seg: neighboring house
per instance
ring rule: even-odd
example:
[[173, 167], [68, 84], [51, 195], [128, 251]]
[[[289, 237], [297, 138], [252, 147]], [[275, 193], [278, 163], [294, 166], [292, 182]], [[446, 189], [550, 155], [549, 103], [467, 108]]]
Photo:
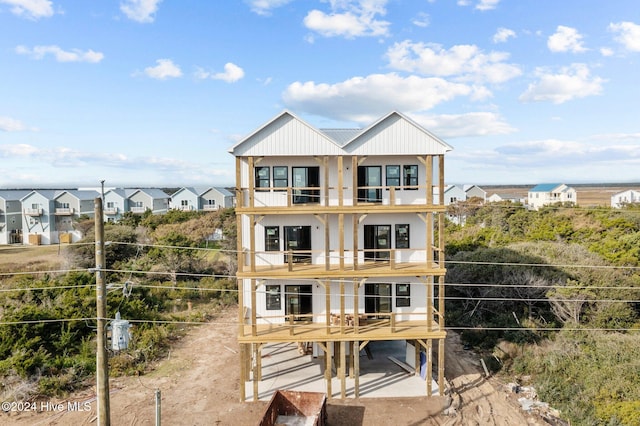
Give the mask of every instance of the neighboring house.
[[577, 204], [577, 194], [575, 189], [564, 184], [551, 183], [553, 184], [540, 184], [532, 188], [528, 192], [528, 202], [529, 208], [537, 210], [541, 207], [546, 205], [550, 205], [558, 203], [570, 203]]
[[169, 197], [163, 190], [151, 188], [142, 189], [117, 188], [107, 191], [104, 195], [104, 220], [110, 222], [118, 222], [126, 212], [130, 212], [138, 214], [144, 213], [148, 210], [155, 214], [163, 214], [167, 212], [169, 208]]
[[113, 188], [104, 193], [103, 210], [104, 222], [119, 222], [125, 212], [129, 211], [129, 207], [128, 198], [129, 192], [133, 192], [135, 190], [129, 190], [121, 188]]
[[170, 200], [170, 208], [185, 211], [211, 211], [226, 208], [230, 208], [234, 206], [234, 196], [231, 192], [224, 188], [214, 187], [184, 187], [172, 194]]
[[13, 244], [22, 244], [23, 241], [22, 236], [23, 228], [21, 199], [31, 191], [27, 190], [0, 190], [0, 245]]
[[640, 190], [635, 190], [631, 189], [613, 195], [611, 198], [611, 207], [616, 208], [620, 208], [627, 204], [640, 203]]
[[487, 201], [491, 203], [496, 202], [503, 202], [520, 203], [524, 204], [525, 200], [521, 197], [517, 195], [513, 194], [498, 193], [493, 193], [489, 198], [488, 196]]
[[54, 198], [54, 204], [52, 236], [51, 243], [70, 243], [75, 242], [83, 238], [79, 231], [74, 229], [74, 223], [79, 217], [83, 216], [94, 217], [95, 209], [95, 199], [101, 197], [99, 192], [91, 190], [64, 190], [57, 192]]
[[444, 204], [447, 205], [453, 204], [459, 201], [465, 201], [467, 195], [463, 187], [459, 185], [449, 185], [445, 188], [444, 197]]
[[[440, 311], [444, 306], [444, 234], [435, 237], [436, 226], [444, 226], [444, 154], [453, 148], [402, 114], [393, 111], [365, 129], [318, 129], [285, 110], [230, 149], [237, 161], [236, 201], [238, 252], [239, 317], [242, 321], [239, 332], [242, 401], [250, 391], [255, 401], [261, 391], [261, 353], [263, 345], [274, 342], [296, 342], [324, 359], [327, 394], [331, 395], [333, 364], [337, 368], [342, 397], [346, 395], [344, 375], [347, 369], [344, 353], [358, 353], [373, 340], [392, 340], [406, 342], [406, 362], [418, 371], [423, 367], [427, 378], [426, 395], [432, 395], [432, 347], [438, 348], [438, 391], [444, 392], [444, 321]], [[359, 363], [368, 361], [356, 356], [350, 370], [355, 378], [354, 397], [359, 398]], [[250, 365], [254, 365], [253, 387], [246, 385]]]
[[51, 190], [45, 189], [31, 191], [21, 199], [23, 218], [22, 223], [23, 243], [31, 245], [43, 245], [74, 242], [83, 237], [74, 228], [73, 224], [81, 215], [94, 216], [94, 200], [101, 195], [96, 191], [64, 190]]
[[152, 214], [165, 214], [169, 209], [169, 201], [170, 197], [162, 190], [154, 188], [146, 188], [134, 190], [128, 195], [129, 205], [129, 211], [136, 213], [144, 213], [148, 210], [150, 210]]
[[466, 194], [466, 199], [477, 198], [481, 199], [483, 203], [484, 202], [486, 201], [486, 191], [485, 191], [480, 187], [476, 185], [465, 185], [464, 190]]

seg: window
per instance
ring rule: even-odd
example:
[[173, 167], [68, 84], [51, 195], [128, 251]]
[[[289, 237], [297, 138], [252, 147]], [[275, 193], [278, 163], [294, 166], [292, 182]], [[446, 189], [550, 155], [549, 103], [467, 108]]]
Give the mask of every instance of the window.
[[257, 190], [262, 191], [268, 191], [270, 186], [270, 167], [255, 167], [255, 186]]
[[265, 251], [280, 251], [279, 234], [279, 226], [265, 226]]
[[[273, 166], [273, 184], [274, 188], [288, 188], [288, 166]], [[286, 189], [275, 189], [278, 191], [283, 191]]]
[[406, 307], [410, 306], [410, 284], [406, 283], [397, 283], [396, 286], [396, 307]]
[[381, 166], [358, 166], [358, 202], [382, 203], [381, 179], [382, 170]]
[[111, 201], [110, 201], [106, 203], [106, 207], [109, 209], [114, 209], [115, 207], [115, 203]]
[[364, 238], [365, 260], [388, 260], [390, 257], [390, 252], [387, 250], [391, 248], [391, 225], [364, 225]]
[[181, 207], [185, 208], [189, 206], [188, 200], [181, 200]]
[[320, 193], [318, 189], [312, 189], [314, 188], [318, 188], [320, 185], [319, 167], [292, 167], [292, 173], [293, 199], [293, 204], [315, 203], [319, 203], [320, 199]]
[[405, 249], [410, 248], [409, 239], [409, 224], [396, 224], [395, 227], [396, 248], [401, 249]]
[[405, 189], [414, 190], [418, 189], [418, 165], [403, 165], [403, 184]]
[[[292, 263], [311, 263], [311, 226], [284, 226], [285, 247], [285, 251], [292, 251]], [[285, 257], [285, 262], [289, 262], [289, 256], [288, 253]]]
[[266, 293], [266, 310], [281, 310], [281, 285], [265, 285]]
[[386, 165], [386, 187], [396, 187], [397, 190], [400, 186], [400, 165]]
[[214, 207], [216, 204], [215, 199], [207, 199], [209, 200], [205, 200], [207, 201], [207, 205], [211, 207]]
[[365, 284], [365, 313], [391, 313], [391, 284]]

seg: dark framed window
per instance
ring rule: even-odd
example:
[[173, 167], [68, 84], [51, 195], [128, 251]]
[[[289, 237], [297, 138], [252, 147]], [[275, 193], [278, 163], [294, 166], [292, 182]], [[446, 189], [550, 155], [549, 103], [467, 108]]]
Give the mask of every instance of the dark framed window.
[[387, 165], [385, 170], [386, 182], [387, 189], [390, 187], [396, 187], [398, 190], [401, 184], [400, 177], [400, 165]]
[[382, 203], [382, 191], [381, 187], [382, 183], [382, 166], [359, 166], [357, 179], [358, 181], [358, 202]]
[[266, 310], [281, 310], [281, 285], [266, 285]]
[[[288, 166], [273, 166], [273, 185], [276, 191], [284, 191], [288, 186]], [[282, 187], [284, 189], [278, 189]]]
[[395, 247], [399, 249], [405, 249], [410, 248], [409, 239], [409, 224], [395, 224], [395, 233], [396, 243]]
[[365, 284], [365, 313], [391, 313], [391, 284], [383, 283], [373, 283], [371, 284]]
[[418, 165], [403, 165], [403, 181], [404, 189], [413, 190], [418, 190]]
[[262, 191], [269, 190], [270, 184], [270, 167], [266, 166], [261, 167], [255, 167], [255, 185], [256, 189]]
[[391, 225], [364, 225], [364, 238], [365, 260], [389, 260], [390, 256], [390, 251], [387, 250], [391, 248]]
[[319, 188], [320, 184], [320, 167], [292, 167], [293, 204], [320, 203], [320, 190], [315, 188]]
[[280, 251], [279, 232], [279, 226], [265, 226], [265, 251]]
[[293, 254], [291, 260], [294, 263], [310, 263], [312, 258], [311, 251], [311, 226], [284, 226], [285, 250], [288, 254], [285, 254], [285, 262], [289, 263], [289, 253]]
[[410, 306], [410, 284], [406, 283], [397, 283], [396, 286], [396, 307], [406, 307]]

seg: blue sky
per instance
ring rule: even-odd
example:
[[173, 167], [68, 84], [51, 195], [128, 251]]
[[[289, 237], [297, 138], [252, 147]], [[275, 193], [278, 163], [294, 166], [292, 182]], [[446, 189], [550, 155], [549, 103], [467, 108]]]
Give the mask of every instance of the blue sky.
[[455, 147], [446, 160], [446, 183], [507, 184], [534, 184], [544, 182], [640, 182], [640, 8], [635, 0], [285, 0], [0, 0], [0, 188], [31, 187], [95, 186], [103, 179], [107, 186], [141, 186], [234, 185], [234, 161], [227, 149], [283, 110], [289, 110], [316, 127], [364, 127], [392, 110], [401, 111]]

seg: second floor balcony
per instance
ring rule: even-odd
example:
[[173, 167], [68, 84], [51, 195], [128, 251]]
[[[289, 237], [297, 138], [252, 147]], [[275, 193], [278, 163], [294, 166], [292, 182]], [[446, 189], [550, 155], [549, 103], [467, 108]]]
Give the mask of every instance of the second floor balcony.
[[60, 207], [55, 209], [55, 215], [62, 216], [69, 216], [74, 215], [75, 211], [74, 208], [66, 207]]
[[43, 214], [43, 209], [41, 208], [25, 208], [24, 210], [24, 214], [27, 216], [42, 216]]

